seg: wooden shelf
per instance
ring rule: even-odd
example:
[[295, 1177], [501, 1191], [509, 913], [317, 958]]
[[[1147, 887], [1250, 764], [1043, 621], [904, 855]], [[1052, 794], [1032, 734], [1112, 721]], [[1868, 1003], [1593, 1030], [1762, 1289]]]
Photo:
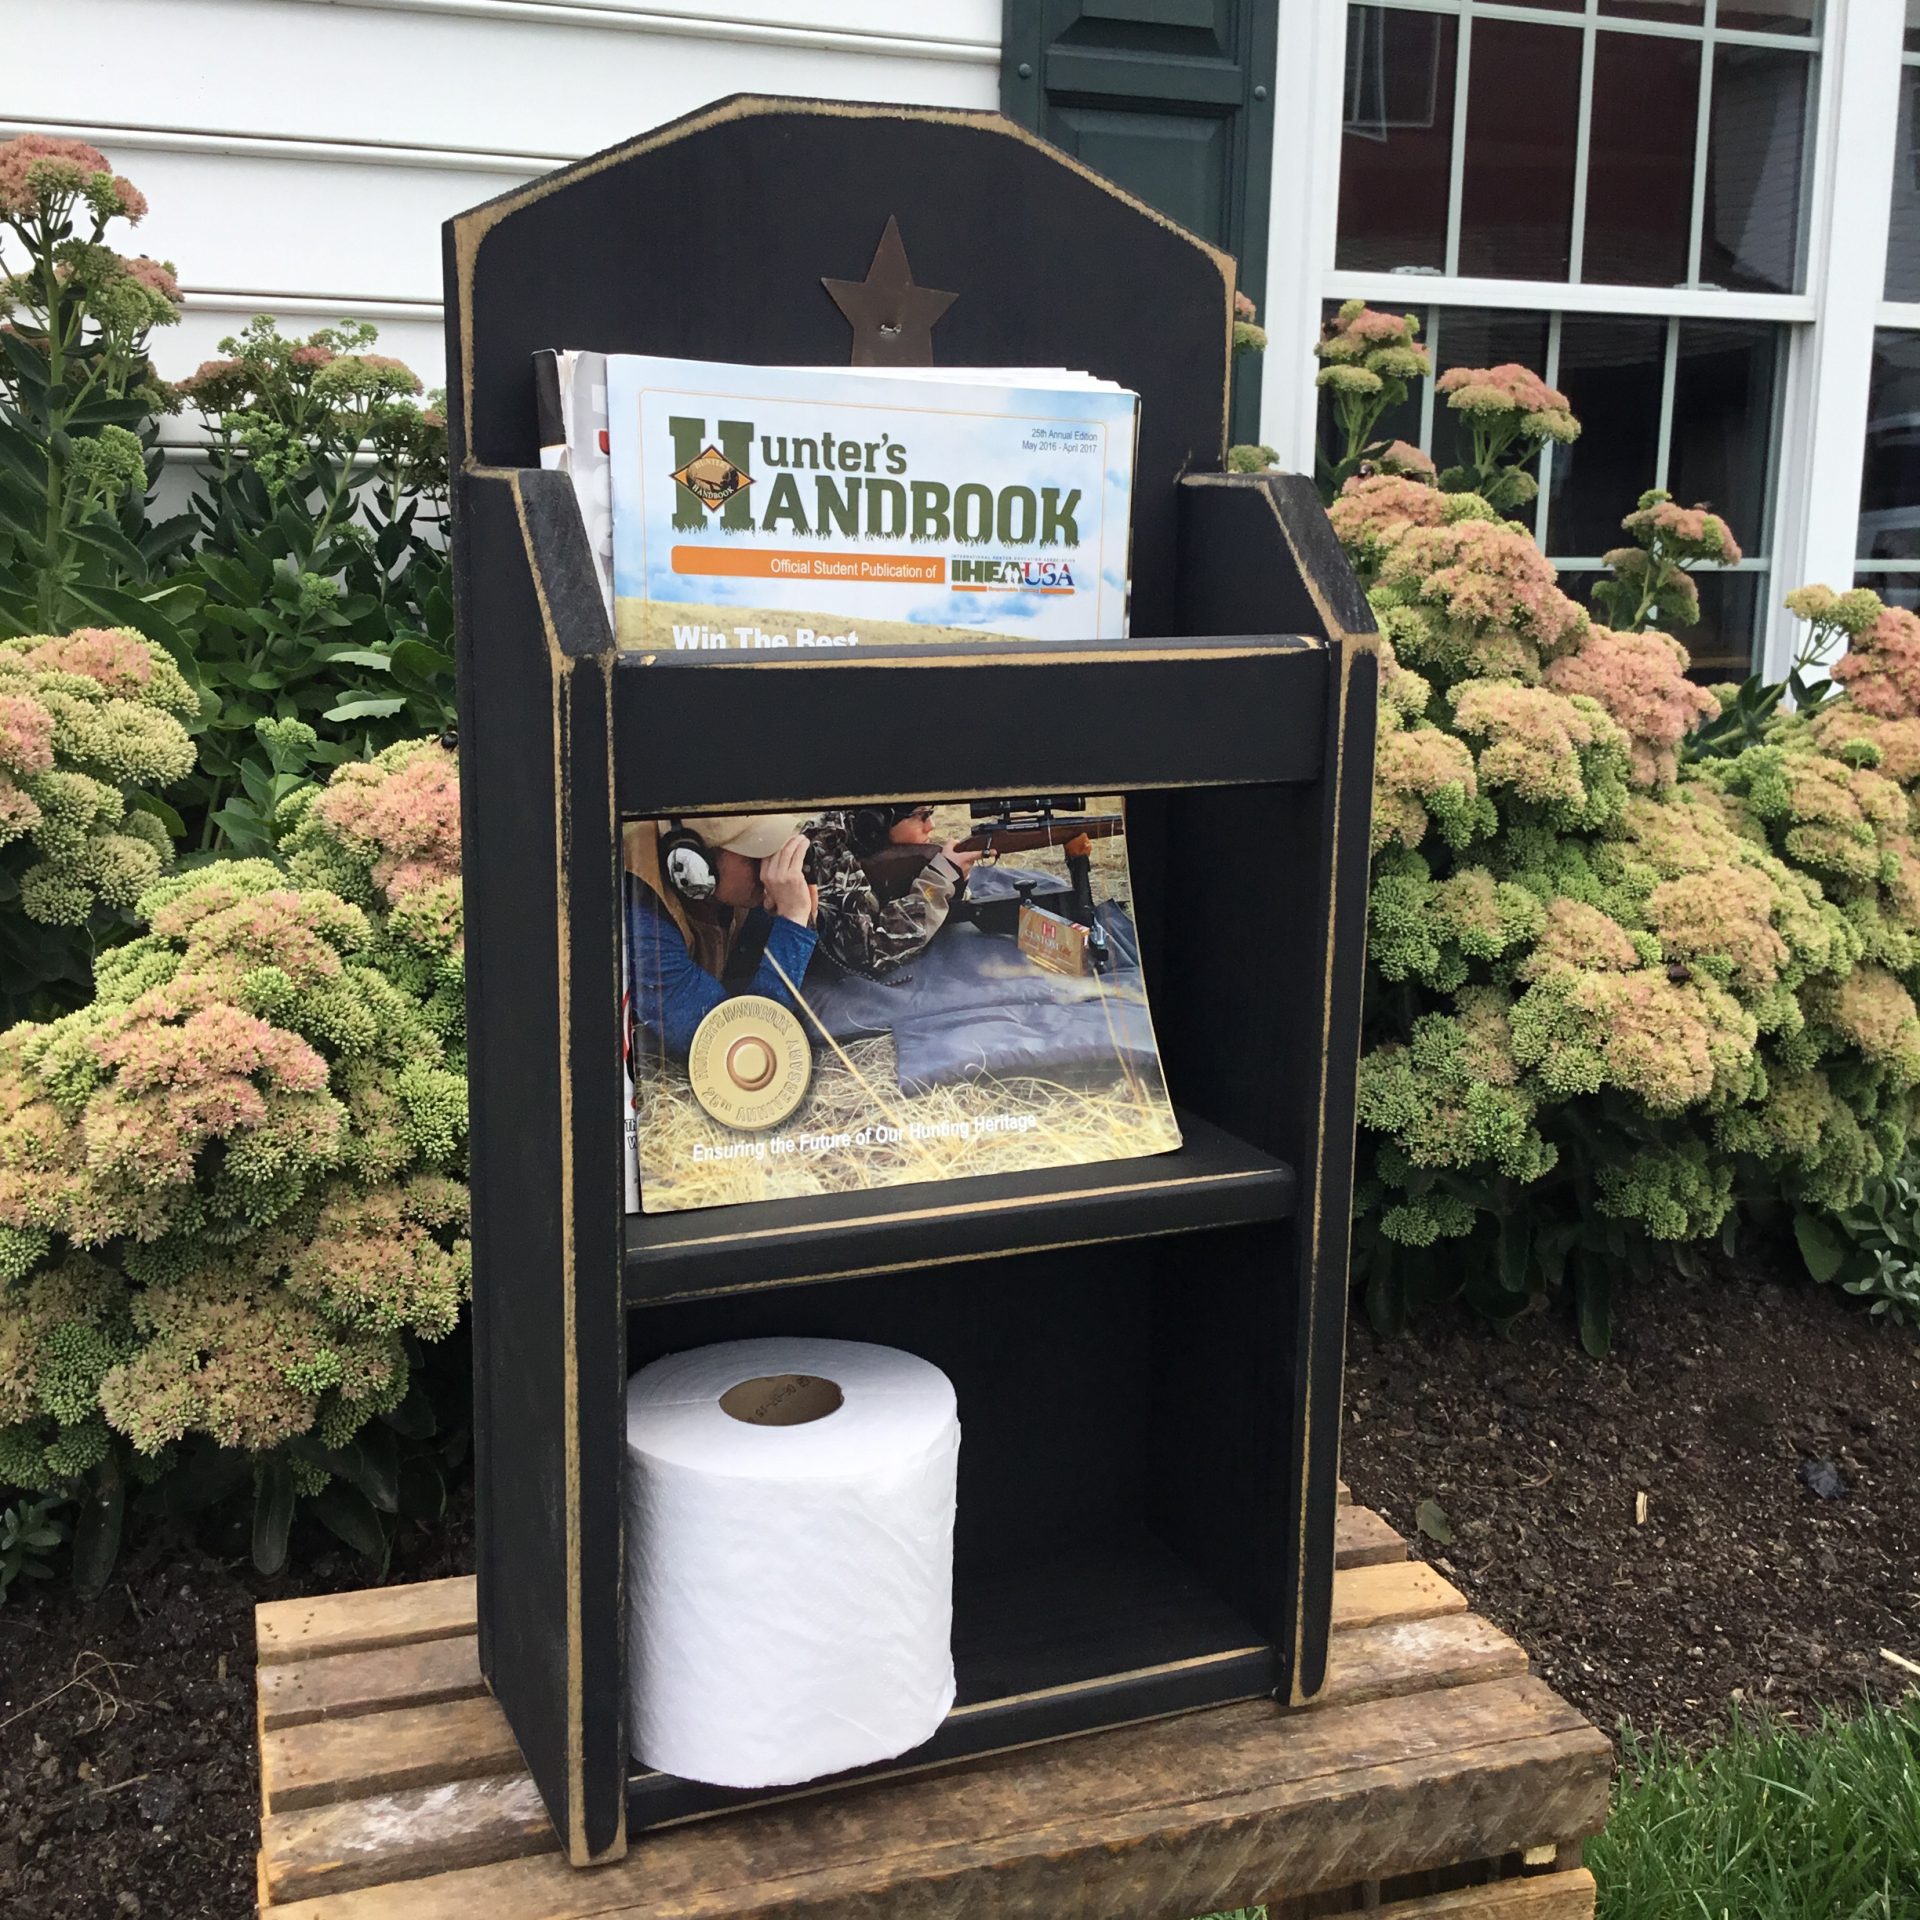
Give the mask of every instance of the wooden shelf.
[[1329, 658], [1322, 643], [1296, 635], [1053, 643], [990, 642], [875, 648], [853, 653], [614, 657], [613, 714], [616, 804], [622, 816], [780, 809], [874, 795], [932, 794], [944, 797], [1063, 791], [1097, 793], [1314, 781], [1322, 772]]
[[1050, 1248], [1285, 1219], [1294, 1209], [1295, 1177], [1292, 1168], [1189, 1113], [1181, 1112], [1182, 1146], [1172, 1154], [668, 1214], [628, 1216], [626, 1223], [626, 1299], [634, 1307], [726, 1293], [994, 1257], [1044, 1246]]
[[[808, 1795], [875, 1774], [890, 1774], [1087, 1731], [1114, 1723], [1116, 1699], [1124, 1696], [1123, 1718], [1133, 1721], [1271, 1692], [1278, 1670], [1272, 1647], [1180, 1557], [1141, 1528], [1062, 1545], [1050, 1555], [1001, 1567], [955, 1570], [953, 1645], [957, 1693], [954, 1711], [926, 1744], [883, 1765], [806, 1784]], [[637, 1767], [629, 1783], [629, 1817], [636, 1830], [766, 1799], [766, 1793], [710, 1787]]]

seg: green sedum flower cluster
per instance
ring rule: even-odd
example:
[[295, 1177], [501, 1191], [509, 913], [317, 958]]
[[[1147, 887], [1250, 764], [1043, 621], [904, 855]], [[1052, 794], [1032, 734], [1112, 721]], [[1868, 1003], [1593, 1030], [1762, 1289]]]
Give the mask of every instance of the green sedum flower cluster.
[[[134, 909], [144, 932], [97, 958], [93, 1002], [60, 1020], [20, 1023], [0, 1037], [0, 1480], [33, 1488], [64, 1485], [123, 1448], [134, 1471], [159, 1472], [176, 1444], [196, 1435], [261, 1454], [307, 1435], [336, 1448], [408, 1391], [407, 1337], [437, 1339], [452, 1330], [469, 1289], [456, 779], [452, 754], [424, 744], [351, 765], [289, 806], [286, 862], [229, 860], [147, 885]], [[300, 1485], [326, 1474], [299, 1459]]]
[[125, 629], [83, 629], [67, 634], [0, 640], [0, 873], [9, 877], [24, 913], [45, 925], [84, 926], [98, 914], [128, 909], [173, 860], [173, 843], [160, 818], [141, 804], [146, 794], [180, 779], [193, 765], [194, 747], [183, 721], [198, 713], [198, 702], [171, 657]]

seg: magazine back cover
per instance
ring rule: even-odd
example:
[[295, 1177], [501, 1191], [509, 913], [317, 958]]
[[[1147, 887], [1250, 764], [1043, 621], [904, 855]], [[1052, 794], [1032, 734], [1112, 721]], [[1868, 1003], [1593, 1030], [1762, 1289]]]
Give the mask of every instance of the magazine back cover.
[[996, 635], [1040, 639], [1116, 638], [1126, 633], [1128, 542], [1137, 399], [1113, 384], [1031, 370], [907, 378], [874, 370], [766, 368], [640, 356], [608, 356], [606, 382], [612, 474], [616, 632], [622, 648], [690, 654], [871, 645]]
[[642, 1210], [660, 1212], [1147, 1155], [1179, 1146], [1142, 975], [1120, 801], [1076, 796], [1016, 796], [986, 803], [902, 801], [803, 816], [762, 814], [635, 821], [625, 827], [635, 1136]]

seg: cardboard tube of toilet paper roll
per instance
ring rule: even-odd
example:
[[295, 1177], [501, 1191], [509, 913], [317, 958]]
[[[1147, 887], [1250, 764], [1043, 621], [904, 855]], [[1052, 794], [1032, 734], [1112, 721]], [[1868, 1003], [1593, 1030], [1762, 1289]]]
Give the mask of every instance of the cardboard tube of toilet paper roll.
[[666, 1356], [632, 1376], [627, 1398], [628, 1630], [631, 1743], [641, 1763], [685, 1778], [737, 1788], [794, 1784], [897, 1756], [931, 1737], [952, 1706], [952, 1547], [959, 1434], [954, 1392], [944, 1373], [922, 1358], [873, 1344], [795, 1337], [738, 1341]]

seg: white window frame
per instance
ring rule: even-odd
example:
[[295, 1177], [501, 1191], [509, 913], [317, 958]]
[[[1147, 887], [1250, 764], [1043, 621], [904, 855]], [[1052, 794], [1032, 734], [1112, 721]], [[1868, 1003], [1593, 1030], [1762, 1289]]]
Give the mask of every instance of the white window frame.
[[[1325, 302], [1363, 296], [1376, 304], [1775, 322], [1787, 329], [1772, 514], [1765, 541], [1746, 541], [1767, 554], [1771, 586], [1755, 643], [1756, 664], [1778, 676], [1791, 658], [1796, 624], [1780, 603], [1787, 588], [1817, 579], [1842, 588], [1853, 582], [1874, 329], [1920, 325], [1920, 305], [1883, 301], [1904, 25], [1902, 0], [1827, 0], [1820, 32], [1806, 41], [1818, 60], [1805, 208], [1805, 293], [1783, 294], [1492, 279], [1456, 275], [1342, 272], [1334, 264], [1345, 81], [1347, 0], [1279, 0], [1281, 55], [1278, 76], [1262, 435], [1286, 468], [1313, 471], [1318, 413], [1311, 356]], [[1567, 14], [1467, 0], [1461, 46], [1466, 47], [1471, 15], [1567, 21]], [[1755, 36], [1716, 29], [1716, 40], [1751, 43]], [[1587, 0], [1585, 32], [1596, 32], [1597, 0]], [[1453, 191], [1457, 199], [1463, 146], [1456, 140]], [[1719, 0], [1706, 0], [1710, 24]]]

